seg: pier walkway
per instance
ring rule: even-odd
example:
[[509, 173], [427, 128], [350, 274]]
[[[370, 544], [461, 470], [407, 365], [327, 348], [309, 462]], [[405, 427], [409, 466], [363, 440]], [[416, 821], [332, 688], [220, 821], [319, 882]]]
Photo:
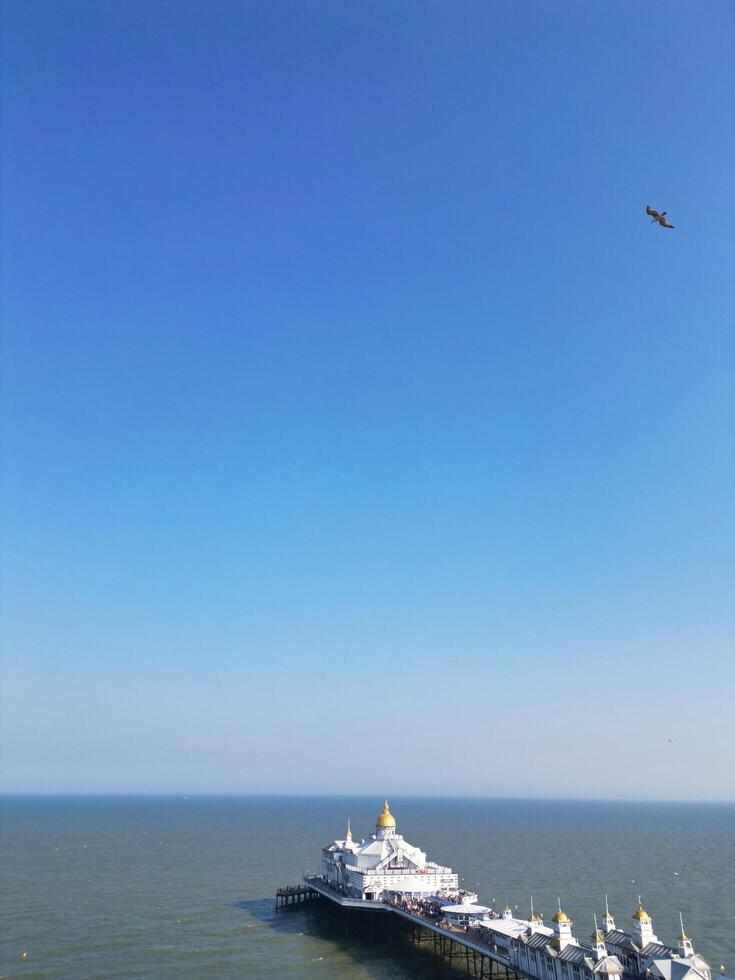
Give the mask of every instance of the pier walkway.
[[314, 900], [320, 897], [318, 893], [308, 885], [295, 885], [278, 888], [276, 895], [276, 908], [284, 908], [288, 906]]
[[503, 978], [507, 980], [517, 980], [521, 976], [511, 965], [507, 956], [492, 943], [485, 940], [480, 929], [452, 927], [438, 922], [413, 903], [405, 903], [361, 900], [350, 897], [336, 889], [321, 876], [307, 876], [302, 885], [279, 889], [276, 898], [277, 907], [283, 908], [290, 904], [298, 904], [321, 897], [346, 910], [380, 913], [397, 917], [410, 927], [410, 942], [419, 945], [426, 943], [438, 955], [452, 962], [456, 960], [458, 966], [464, 965], [466, 974], [478, 978]]

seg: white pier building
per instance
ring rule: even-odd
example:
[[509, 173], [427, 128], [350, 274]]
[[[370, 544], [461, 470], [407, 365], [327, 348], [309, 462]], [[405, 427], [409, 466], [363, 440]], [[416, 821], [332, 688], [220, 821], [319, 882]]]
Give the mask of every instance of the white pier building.
[[417, 899], [440, 895], [450, 896], [459, 893], [458, 876], [451, 869], [429, 861], [425, 852], [407, 842], [397, 831], [397, 823], [386, 802], [376, 822], [375, 831], [368, 840], [354, 841], [349, 822], [345, 839], [334, 841], [323, 849], [322, 874], [325, 879], [348, 897], [366, 901], [390, 901], [398, 899]]
[[653, 930], [652, 918], [640, 903], [633, 915], [633, 928], [630, 934], [618, 929], [606, 903], [605, 913], [602, 919], [603, 929], [598, 928], [595, 915], [595, 928], [588, 942], [581, 942], [573, 934], [573, 922], [560, 906], [553, 918], [553, 929], [545, 926], [540, 916], [532, 914], [530, 920], [515, 919], [507, 908], [500, 919], [483, 918], [477, 926], [497, 948], [505, 950], [510, 961], [517, 969], [539, 980], [618, 980], [626, 980], [631, 977], [644, 977], [648, 980], [711, 980], [711, 971], [705, 960], [694, 951], [691, 940], [685, 935], [682, 922], [677, 948], [660, 942]]
[[354, 841], [349, 823], [345, 839], [334, 841], [322, 850], [321, 874], [304, 878], [309, 889], [346, 908], [378, 909], [401, 917], [445, 941], [449, 940], [465, 948], [469, 972], [470, 956], [481, 955], [480, 976], [484, 976], [484, 961], [499, 963], [516, 974], [539, 980], [712, 980], [710, 966], [695, 950], [680, 918], [681, 931], [675, 946], [662, 942], [654, 931], [652, 917], [638, 900], [630, 932], [618, 928], [606, 900], [600, 928], [595, 914], [592, 936], [583, 942], [575, 936], [571, 918], [559, 907], [549, 927], [531, 906], [530, 919], [516, 917], [508, 907], [501, 913], [477, 903], [477, 895], [460, 890], [458, 876], [452, 869], [429, 861], [425, 852], [407, 842], [397, 831], [396, 821], [386, 802], [377, 820], [375, 831], [368, 840]]

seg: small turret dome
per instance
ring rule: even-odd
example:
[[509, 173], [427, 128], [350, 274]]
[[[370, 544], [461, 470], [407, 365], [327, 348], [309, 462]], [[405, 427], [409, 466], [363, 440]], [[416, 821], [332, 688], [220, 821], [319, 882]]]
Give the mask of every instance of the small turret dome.
[[376, 827], [381, 829], [390, 828], [396, 828], [396, 820], [390, 811], [388, 802], [386, 801], [376, 823]]
[[645, 909], [640, 904], [633, 915], [634, 920], [641, 922], [652, 922], [651, 917]]
[[571, 921], [566, 913], [561, 910], [559, 910], [554, 916], [552, 921], [556, 923], [565, 923]]

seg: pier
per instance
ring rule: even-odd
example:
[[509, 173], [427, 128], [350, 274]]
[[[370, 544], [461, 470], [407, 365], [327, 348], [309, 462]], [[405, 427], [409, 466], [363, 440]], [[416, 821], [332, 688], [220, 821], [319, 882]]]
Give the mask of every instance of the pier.
[[300, 884], [277, 889], [276, 904], [279, 910], [316, 901], [327, 907], [343, 910], [345, 927], [353, 919], [369, 926], [370, 937], [401, 938], [428, 948], [472, 977], [514, 980], [527, 976], [536, 980], [712, 980], [712, 971], [686, 934], [681, 913], [679, 919], [680, 932], [676, 947], [661, 941], [654, 930], [653, 919], [638, 897], [630, 931], [619, 928], [606, 900], [600, 920], [593, 914], [594, 929], [588, 939], [575, 936], [574, 924], [560, 904], [549, 925], [531, 906], [529, 918], [519, 918], [507, 904], [502, 913], [478, 903], [478, 895], [460, 888], [458, 874], [450, 868], [430, 860], [420, 848], [410, 844], [397, 830], [397, 823], [386, 802], [368, 839], [355, 840], [348, 819], [345, 837], [323, 847], [320, 873], [307, 874]]
[[302, 884], [279, 888], [276, 893], [276, 906], [278, 909], [285, 908], [292, 905], [298, 905], [317, 900], [321, 897], [317, 892], [308, 885]]
[[410, 944], [428, 949], [454, 967], [464, 969], [465, 974], [480, 980], [519, 980], [520, 974], [513, 969], [508, 958], [493, 944], [484, 941], [477, 931], [441, 924], [416, 909], [411, 909], [399, 902], [366, 901], [344, 895], [321, 876], [306, 876], [304, 885], [295, 885], [279, 888], [276, 894], [276, 907], [280, 910], [314, 901], [327, 900], [348, 913], [361, 912], [370, 917], [371, 933], [374, 939], [379, 935], [394, 938], [399, 935]]

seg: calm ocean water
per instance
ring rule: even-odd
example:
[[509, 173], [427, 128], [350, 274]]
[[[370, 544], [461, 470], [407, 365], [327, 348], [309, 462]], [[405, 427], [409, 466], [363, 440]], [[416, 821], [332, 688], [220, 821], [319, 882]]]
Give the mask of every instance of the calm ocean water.
[[[371, 945], [363, 938], [346, 938], [313, 909], [275, 914], [273, 899], [277, 886], [297, 882], [306, 869], [315, 867], [321, 845], [342, 833], [349, 814], [356, 837], [369, 834], [383, 800], [369, 798], [13, 798], [2, 801], [2, 929], [0, 973], [3, 977], [96, 978], [302, 977], [307, 978], [439, 978], [449, 973], [431, 954], [397, 946]], [[558, 894], [575, 921], [575, 934], [587, 937], [606, 890], [619, 923], [628, 924], [640, 892], [660, 939], [674, 939], [680, 908], [696, 947], [717, 971], [723, 962], [732, 976], [735, 965], [735, 806], [404, 799], [390, 799], [401, 832], [439, 861], [452, 865], [485, 900], [507, 901], [526, 912], [532, 893], [536, 908], [551, 914]]]

